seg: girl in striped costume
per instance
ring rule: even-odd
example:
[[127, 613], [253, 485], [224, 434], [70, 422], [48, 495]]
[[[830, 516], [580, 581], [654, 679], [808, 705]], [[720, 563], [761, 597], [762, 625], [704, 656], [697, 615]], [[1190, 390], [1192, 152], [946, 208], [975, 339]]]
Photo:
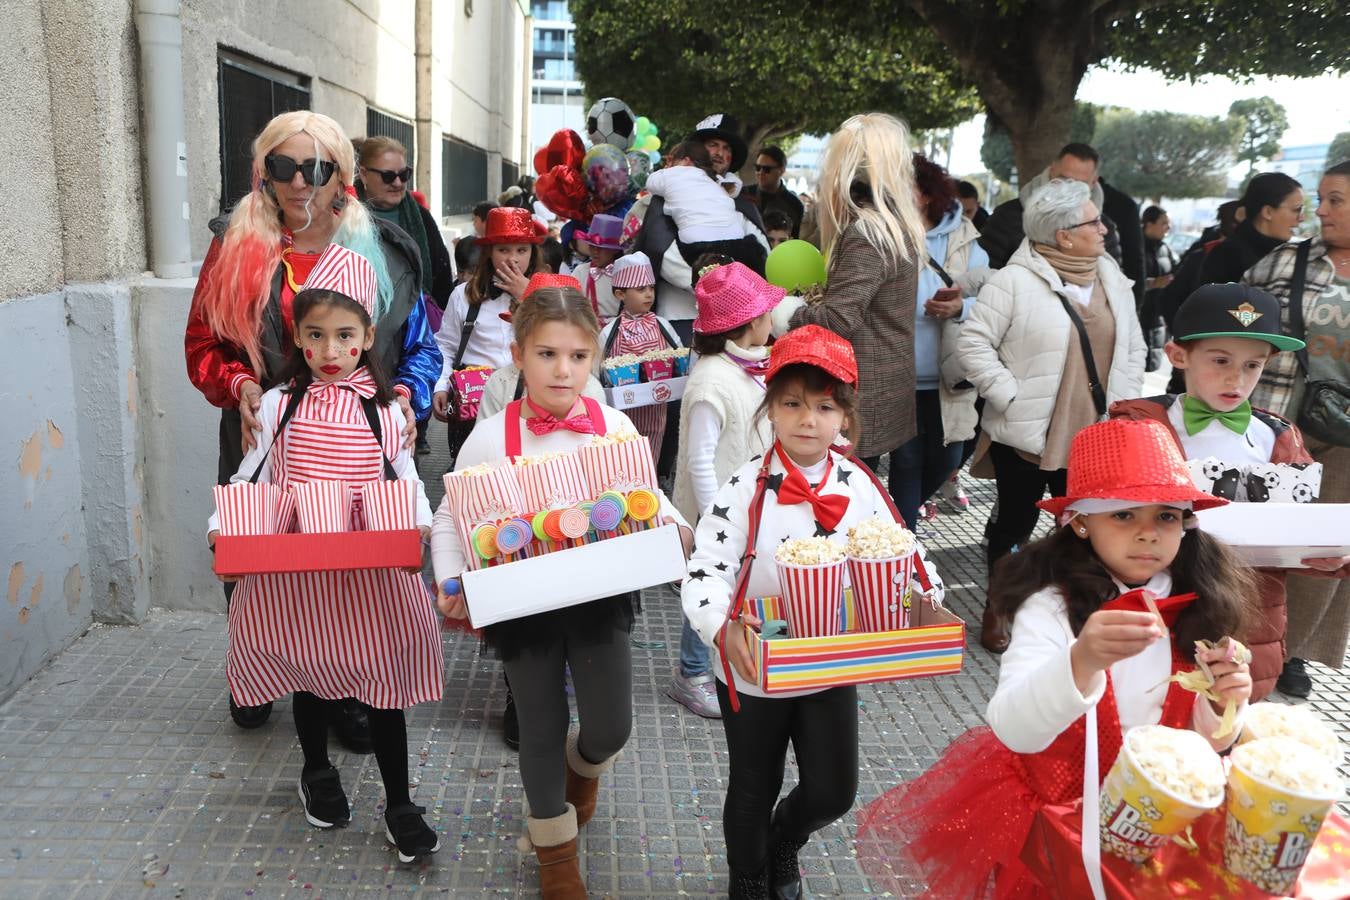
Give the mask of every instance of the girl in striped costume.
[[[376, 570], [249, 576], [240, 579], [230, 605], [227, 674], [232, 695], [240, 706], [258, 706], [293, 692], [293, 714], [305, 762], [298, 788], [308, 822], [325, 829], [348, 824], [351, 815], [338, 772], [327, 756], [328, 723], [333, 706], [351, 697], [368, 707], [371, 737], [386, 792], [386, 835], [404, 863], [435, 851], [440, 843], [409, 796], [405, 707], [441, 698], [442, 657], [435, 611], [416, 571]], [[406, 422], [376, 357], [369, 353], [376, 337], [371, 315], [376, 294], [376, 273], [364, 256], [330, 243], [294, 300], [294, 350], [277, 386], [261, 396], [261, 436], [231, 481], [259, 481], [288, 486], [323, 479], [356, 483], [394, 477], [417, 483], [417, 521], [426, 541], [432, 515], [410, 453], [399, 438]], [[207, 539], [213, 544], [219, 528], [213, 515]]]

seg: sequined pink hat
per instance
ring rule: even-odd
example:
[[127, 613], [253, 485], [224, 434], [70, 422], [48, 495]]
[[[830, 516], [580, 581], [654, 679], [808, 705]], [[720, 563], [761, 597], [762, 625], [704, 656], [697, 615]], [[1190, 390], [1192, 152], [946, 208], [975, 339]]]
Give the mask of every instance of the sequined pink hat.
[[695, 287], [697, 314], [692, 330], [700, 334], [720, 334], [735, 330], [775, 307], [787, 293], [784, 289], [770, 284], [742, 263], [734, 262], [716, 268], [700, 277]]

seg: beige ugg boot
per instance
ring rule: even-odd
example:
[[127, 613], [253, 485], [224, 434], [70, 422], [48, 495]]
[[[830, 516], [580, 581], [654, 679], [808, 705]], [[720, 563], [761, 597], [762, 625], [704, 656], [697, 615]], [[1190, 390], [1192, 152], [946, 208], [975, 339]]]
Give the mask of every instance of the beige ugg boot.
[[596, 807], [599, 776], [610, 769], [619, 753], [599, 763], [591, 763], [581, 756], [578, 749], [578, 729], [574, 727], [569, 733], [566, 742], [566, 759], [567, 765], [565, 795], [566, 800], [575, 807], [578, 827], [583, 826], [592, 818]]
[[543, 900], [586, 900], [587, 892], [580, 872], [577, 851], [578, 828], [576, 809], [569, 803], [566, 812], [559, 816], [548, 819], [528, 818], [527, 827], [540, 866], [540, 892]]

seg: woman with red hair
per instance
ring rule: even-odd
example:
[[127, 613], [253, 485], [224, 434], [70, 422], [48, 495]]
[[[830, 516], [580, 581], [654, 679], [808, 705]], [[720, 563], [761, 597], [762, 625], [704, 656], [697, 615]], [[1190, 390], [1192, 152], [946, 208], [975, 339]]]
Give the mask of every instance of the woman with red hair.
[[[213, 237], [194, 294], [184, 340], [188, 377], [212, 405], [221, 408], [219, 483], [227, 483], [256, 439], [261, 398], [283, 366], [294, 342], [291, 303], [327, 245], [337, 242], [369, 259], [377, 274], [374, 352], [392, 378], [407, 424], [403, 438], [411, 447], [417, 418], [429, 414], [432, 387], [441, 367], [440, 354], [427, 324], [418, 248], [402, 231], [372, 217], [352, 193], [356, 163], [351, 142], [334, 119], [308, 110], [277, 115], [253, 141], [252, 189], [227, 216], [212, 221]], [[345, 721], [338, 723], [339, 737], [355, 751], [370, 752], [360, 709], [349, 704]], [[258, 727], [266, 721], [271, 706], [239, 708], [231, 701], [231, 715], [242, 728]]]

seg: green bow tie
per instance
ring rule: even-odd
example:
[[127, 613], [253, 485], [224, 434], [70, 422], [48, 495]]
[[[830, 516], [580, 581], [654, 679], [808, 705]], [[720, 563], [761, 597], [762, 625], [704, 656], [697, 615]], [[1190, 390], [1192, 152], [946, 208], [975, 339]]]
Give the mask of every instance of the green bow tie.
[[1194, 436], [1216, 419], [1238, 435], [1245, 434], [1251, 418], [1251, 407], [1249, 401], [1244, 401], [1236, 408], [1229, 412], [1219, 412], [1214, 410], [1200, 399], [1187, 395], [1183, 399], [1183, 422], [1188, 435]]

